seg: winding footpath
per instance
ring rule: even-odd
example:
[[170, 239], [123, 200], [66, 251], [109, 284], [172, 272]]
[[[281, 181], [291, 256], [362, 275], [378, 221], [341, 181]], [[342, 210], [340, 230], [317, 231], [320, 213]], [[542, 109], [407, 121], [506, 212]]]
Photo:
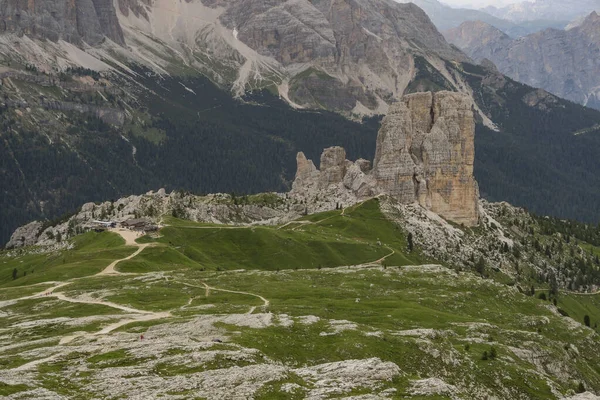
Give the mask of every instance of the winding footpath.
[[[34, 284], [28, 286], [35, 286], [45, 284], [55, 285], [39, 293], [15, 299], [8, 300], [17, 301], [44, 298], [55, 298], [59, 300], [72, 303], [100, 305], [109, 307], [125, 314], [116, 316], [116, 321], [93, 333], [83, 332], [61, 337], [59, 344], [64, 346], [81, 337], [92, 338], [99, 335], [106, 335], [127, 324], [168, 318], [173, 315], [169, 312], [157, 312], [142, 310], [103, 300], [79, 297], [70, 297], [60, 290], [84, 278], [75, 278], [65, 282], [52, 281]], [[136, 243], [136, 239], [140, 237], [138, 233], [122, 229], [112, 229], [111, 231], [120, 235], [125, 241], [126, 245], [137, 248], [131, 255], [114, 261], [100, 272], [91, 277], [110, 276], [142, 276], [145, 274], [125, 273], [119, 272], [116, 268], [119, 263], [133, 259], [153, 244], [149, 243], [143, 244]], [[270, 301], [259, 294], [213, 287], [204, 282], [200, 282], [201, 286], [178, 281], [179, 284], [190, 287], [204, 289], [204, 297], [209, 297], [211, 292], [220, 292], [244, 295], [258, 298], [263, 302], [262, 306], [251, 306], [247, 314], [253, 314], [260, 307], [265, 313], [270, 305]], [[308, 221], [292, 221], [278, 228], [281, 229], [294, 224], [300, 225], [291, 229], [295, 230], [306, 225], [318, 225], [332, 218], [345, 215], [346, 208], [341, 213], [316, 222]], [[50, 361], [55, 355], [46, 359], [33, 361], [19, 367], [19, 371], [32, 368], [43, 362]], [[377, 260], [362, 265], [382, 264], [388, 258], [395, 254], [394, 250], [386, 246], [391, 253]], [[191, 304], [194, 298], [190, 298], [187, 305], [179, 308], [185, 308]], [[248, 227], [231, 227], [231, 229], [239, 229]], [[206, 227], [206, 229], [216, 229], [213, 227]]]
[[[186, 286], [196, 288], [205, 289], [205, 297], [210, 297], [210, 291], [231, 293], [236, 294], [246, 295], [258, 298], [263, 301], [262, 309], [267, 310], [270, 304], [269, 300], [262, 296], [254, 293], [240, 291], [236, 291], [224, 289], [215, 288], [210, 286], [204, 282], [200, 283], [204, 286], [199, 286], [190, 284], [183, 282], [178, 281], [176, 282]], [[252, 306], [247, 314], [252, 314], [256, 310], [257, 306]]]
[[[169, 312], [157, 312], [142, 310], [108, 301], [91, 299], [70, 297], [60, 290], [84, 278], [75, 278], [66, 282], [47, 282], [30, 285], [35, 286], [43, 284], [55, 284], [41, 292], [32, 295], [10, 300], [15, 302], [25, 300], [44, 298], [55, 298], [59, 300], [72, 303], [102, 305], [126, 313], [122, 318], [93, 333], [83, 332], [61, 337], [59, 345], [66, 345], [79, 338], [91, 338], [101, 335], [106, 335], [127, 324], [168, 318], [173, 315]], [[103, 270], [95, 275], [95, 277], [102, 276], [144, 275], [140, 274], [122, 273], [116, 270], [116, 266], [120, 263], [134, 258], [153, 244], [140, 244], [135, 241], [139, 236], [136, 232], [120, 229], [110, 230], [120, 235], [125, 241], [128, 246], [137, 247], [136, 251], [124, 258], [114, 261]], [[187, 286], [205, 289], [205, 297], [209, 296], [211, 291], [232, 293], [246, 295], [258, 298], [264, 303], [262, 307], [265, 311], [271, 302], [259, 294], [216, 288], [202, 282], [203, 287], [181, 282], [177, 282]], [[36, 360], [18, 367], [18, 371], [31, 369], [42, 363], [51, 361], [59, 355], [55, 354], [47, 358]], [[251, 314], [256, 310], [257, 306], [252, 306], [246, 314]], [[187, 304], [191, 304], [193, 297]]]
[[[143, 310], [125, 306], [108, 301], [67, 297], [63, 292], [57, 291], [83, 278], [75, 278], [67, 282], [44, 282], [54, 284], [57, 286], [50, 287], [39, 293], [24, 297], [10, 300], [11, 301], [18, 301], [43, 298], [55, 298], [59, 300], [72, 303], [100, 305], [112, 308], [130, 314], [125, 317], [103, 328], [99, 331], [94, 333], [83, 333], [61, 337], [59, 344], [63, 345], [67, 344], [80, 337], [90, 337], [108, 334], [124, 325], [135, 322], [147, 321], [168, 318], [172, 314], [168, 312], [155, 312]], [[140, 236], [135, 232], [122, 229], [110, 230], [120, 235], [125, 241], [127, 246], [137, 247], [137, 250], [129, 256], [113, 262], [102, 271], [93, 276], [136, 275], [138, 274], [127, 274], [118, 272], [115, 268], [121, 262], [132, 259], [152, 244], [139, 244], [134, 241]], [[51, 360], [53, 356], [46, 359], [38, 360], [22, 365], [18, 370], [25, 370], [36, 366], [41, 363]], [[36, 284], [31, 286], [40, 285]]]

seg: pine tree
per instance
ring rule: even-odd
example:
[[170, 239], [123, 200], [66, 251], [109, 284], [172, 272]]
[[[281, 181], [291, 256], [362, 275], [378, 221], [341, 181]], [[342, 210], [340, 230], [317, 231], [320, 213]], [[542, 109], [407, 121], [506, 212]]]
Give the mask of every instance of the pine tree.
[[483, 276], [485, 272], [486, 264], [485, 266], [485, 261], [481, 255], [475, 266], [476, 271], [481, 275]]
[[558, 282], [555, 274], [552, 272], [550, 275], [549, 279], [550, 289], [550, 297], [553, 298], [558, 298], [559, 290], [558, 286]]

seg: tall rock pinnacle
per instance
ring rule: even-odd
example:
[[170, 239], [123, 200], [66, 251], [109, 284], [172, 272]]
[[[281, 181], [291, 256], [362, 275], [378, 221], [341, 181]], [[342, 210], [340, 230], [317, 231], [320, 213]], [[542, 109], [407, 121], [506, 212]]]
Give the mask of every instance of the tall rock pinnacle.
[[378, 135], [376, 155], [373, 170], [373, 175], [379, 189], [404, 203], [417, 201], [424, 207], [452, 221], [474, 226], [478, 221], [478, 186], [473, 176], [475, 123], [471, 100], [467, 95], [449, 92], [410, 94], [391, 107]]
[[427, 92], [404, 96], [401, 101], [391, 106], [378, 134], [376, 154], [372, 170], [364, 159], [353, 163], [343, 160], [345, 153], [343, 149], [334, 147], [325, 150], [321, 159], [320, 171], [300, 153], [298, 160], [298, 172], [292, 193], [306, 198], [343, 195], [347, 200], [349, 192], [359, 200], [379, 194], [386, 194], [403, 203], [418, 203], [423, 207], [436, 213], [453, 222], [473, 226], [478, 224], [479, 216], [478, 198], [479, 194], [478, 186], [473, 175], [475, 122], [472, 101], [467, 95], [451, 92]]

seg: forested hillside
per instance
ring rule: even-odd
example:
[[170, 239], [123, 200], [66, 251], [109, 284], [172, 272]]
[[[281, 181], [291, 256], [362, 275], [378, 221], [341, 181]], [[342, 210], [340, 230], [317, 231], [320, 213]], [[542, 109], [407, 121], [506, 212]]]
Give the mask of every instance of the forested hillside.
[[[0, 199], [0, 243], [6, 243], [14, 228], [35, 219], [53, 219], [90, 201], [100, 201], [159, 188], [188, 190], [199, 193], [220, 192], [250, 193], [287, 190], [294, 175], [296, 152], [301, 151], [317, 162], [322, 148], [339, 144], [347, 149], [349, 159], [373, 159], [379, 118], [366, 119], [363, 123], [353, 122], [335, 113], [294, 110], [269, 91], [257, 92], [239, 101], [203, 77], [162, 77], [138, 68], [134, 79], [110, 76], [111, 82], [90, 71], [74, 70], [60, 76], [62, 84], [40, 84], [28, 76], [26, 80], [13, 77], [0, 90], [3, 100], [0, 116], [0, 170], [2, 174], [2, 191]], [[600, 135], [600, 112], [585, 108], [515, 82], [489, 69], [473, 65], [447, 63], [448, 70], [471, 87], [478, 107], [498, 125], [498, 133], [481, 123], [477, 127], [475, 172], [483, 197], [496, 201], [504, 200], [539, 214], [595, 222], [600, 221]], [[413, 91], [450, 89], [452, 85], [423, 59], [419, 59], [419, 71], [409, 88]], [[65, 85], [81, 77], [95, 80], [98, 91], [84, 92], [65, 89]], [[30, 73], [36, 80], [49, 79], [34, 70]], [[83, 110], [69, 107], [74, 103], [89, 107]]]
[[[301, 151], [316, 159], [324, 146], [345, 145], [351, 157], [373, 159], [379, 119], [368, 120], [363, 124], [350, 121], [334, 113], [295, 111], [267, 92], [240, 102], [202, 77], [190, 78], [182, 82], [178, 79], [157, 79], [151, 75], [144, 83], [153, 90], [140, 90], [136, 109], [121, 127], [110, 125], [92, 115], [69, 111], [57, 113], [32, 106], [29, 113], [26, 108], [4, 107], [0, 110], [1, 131], [0, 162], [2, 189], [0, 200], [0, 243], [4, 244], [16, 227], [37, 218], [53, 219], [90, 201], [100, 201], [159, 188], [188, 190], [201, 193], [216, 192], [246, 193], [287, 190], [294, 173], [296, 152]], [[63, 124], [64, 132], [58, 134], [52, 124]], [[28, 123], [29, 118], [36, 119], [38, 126]], [[36, 89], [36, 84], [20, 83]], [[30, 104], [36, 100], [33, 96], [27, 99]]]
[[482, 195], [493, 201], [507, 201], [512, 204], [525, 207], [537, 214], [553, 216], [595, 223], [600, 220], [600, 160], [598, 156], [600, 148], [600, 112], [553, 96], [541, 90], [533, 90], [529, 87], [487, 70], [470, 67], [462, 72], [478, 98], [478, 102], [500, 129], [496, 132], [482, 125], [478, 126], [476, 136], [476, 156], [475, 173], [479, 182]]

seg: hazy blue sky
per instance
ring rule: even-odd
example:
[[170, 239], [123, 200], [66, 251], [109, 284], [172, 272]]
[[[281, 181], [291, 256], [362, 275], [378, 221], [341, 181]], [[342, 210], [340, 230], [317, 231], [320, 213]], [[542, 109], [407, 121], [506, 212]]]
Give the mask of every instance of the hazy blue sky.
[[494, 5], [498, 7], [510, 4], [520, 2], [519, 0], [441, 0], [442, 2], [452, 6], [467, 6], [471, 8], [479, 8], [484, 7], [490, 5]]

